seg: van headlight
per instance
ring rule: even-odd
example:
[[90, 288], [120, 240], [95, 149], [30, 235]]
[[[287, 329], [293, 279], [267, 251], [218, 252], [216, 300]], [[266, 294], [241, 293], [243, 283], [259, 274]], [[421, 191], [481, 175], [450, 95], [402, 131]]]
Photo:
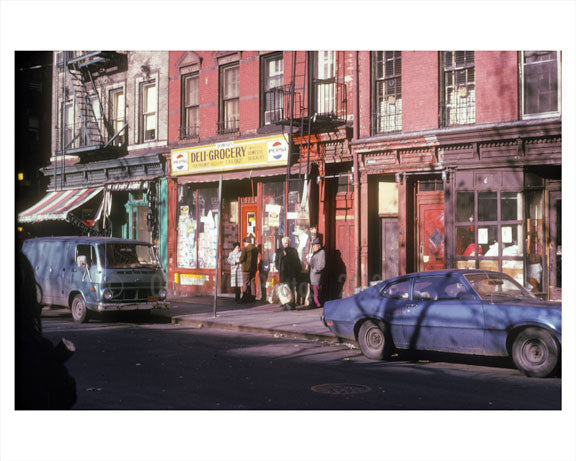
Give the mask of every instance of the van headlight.
[[160, 300], [164, 300], [166, 298], [167, 294], [167, 290], [163, 288], [162, 287], [159, 291], [158, 296]]
[[113, 292], [108, 288], [103, 291], [103, 298], [108, 301], [112, 299], [113, 297]]

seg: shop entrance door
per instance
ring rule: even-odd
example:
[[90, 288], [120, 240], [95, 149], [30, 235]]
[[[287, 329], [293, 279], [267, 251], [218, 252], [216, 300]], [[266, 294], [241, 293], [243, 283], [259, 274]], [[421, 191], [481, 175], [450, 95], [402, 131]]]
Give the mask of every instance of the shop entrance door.
[[253, 243], [257, 245], [259, 243], [258, 220], [258, 208], [256, 204], [252, 203], [241, 203], [240, 207], [241, 221], [240, 234], [239, 238], [241, 242], [247, 236], [253, 238]]
[[419, 190], [417, 196], [417, 245], [418, 271], [425, 271], [437, 270], [445, 268], [444, 243], [445, 234], [444, 225], [444, 198], [442, 190], [422, 191], [419, 184]]
[[561, 205], [562, 207], [561, 191], [550, 191], [550, 241], [549, 250], [550, 260], [549, 267], [550, 272], [549, 277], [549, 296], [551, 300], [561, 300], [562, 282], [561, 274], [562, 268], [562, 251], [561, 228]]
[[341, 297], [349, 296], [353, 294], [356, 286], [356, 279], [354, 263], [355, 248], [354, 241], [354, 221], [336, 219], [335, 240], [336, 242], [334, 266], [330, 268], [332, 272], [332, 276], [336, 282], [336, 296]]

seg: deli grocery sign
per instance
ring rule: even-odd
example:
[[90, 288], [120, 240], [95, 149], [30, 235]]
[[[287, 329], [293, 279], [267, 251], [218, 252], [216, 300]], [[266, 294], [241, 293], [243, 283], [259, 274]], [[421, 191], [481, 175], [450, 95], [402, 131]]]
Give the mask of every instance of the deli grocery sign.
[[175, 149], [171, 151], [171, 174], [175, 176], [203, 172], [226, 171], [286, 165], [288, 157], [288, 143], [282, 135], [225, 142], [191, 148]]

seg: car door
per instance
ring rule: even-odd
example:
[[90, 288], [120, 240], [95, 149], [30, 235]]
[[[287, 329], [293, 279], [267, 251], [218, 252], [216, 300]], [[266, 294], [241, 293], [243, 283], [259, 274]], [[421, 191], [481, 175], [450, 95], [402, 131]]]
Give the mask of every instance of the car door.
[[410, 301], [410, 296], [411, 278], [405, 278], [392, 281], [385, 286], [380, 293], [380, 308], [383, 317], [388, 326], [394, 345], [400, 348], [405, 348], [407, 344], [403, 329], [402, 320], [402, 313], [406, 310], [406, 306]]
[[413, 282], [411, 301], [402, 313], [403, 332], [410, 349], [434, 350], [461, 353], [482, 353], [484, 337], [484, 323], [483, 306], [481, 302], [467, 287], [455, 273], [442, 275], [414, 277]]

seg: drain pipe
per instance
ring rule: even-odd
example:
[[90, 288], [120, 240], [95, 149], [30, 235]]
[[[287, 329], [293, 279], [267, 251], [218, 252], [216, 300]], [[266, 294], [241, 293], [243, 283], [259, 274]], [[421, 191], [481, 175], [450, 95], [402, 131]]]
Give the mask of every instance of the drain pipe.
[[[361, 276], [360, 271], [361, 267], [360, 260], [360, 201], [359, 180], [358, 155], [356, 151], [353, 154], [353, 176], [354, 198], [354, 241], [355, 245], [354, 254], [354, 267], [356, 280], [354, 281], [357, 289], [361, 284]], [[358, 51], [354, 51], [353, 78], [353, 140], [359, 139], [359, 105], [358, 101], [359, 95], [359, 70]]]

